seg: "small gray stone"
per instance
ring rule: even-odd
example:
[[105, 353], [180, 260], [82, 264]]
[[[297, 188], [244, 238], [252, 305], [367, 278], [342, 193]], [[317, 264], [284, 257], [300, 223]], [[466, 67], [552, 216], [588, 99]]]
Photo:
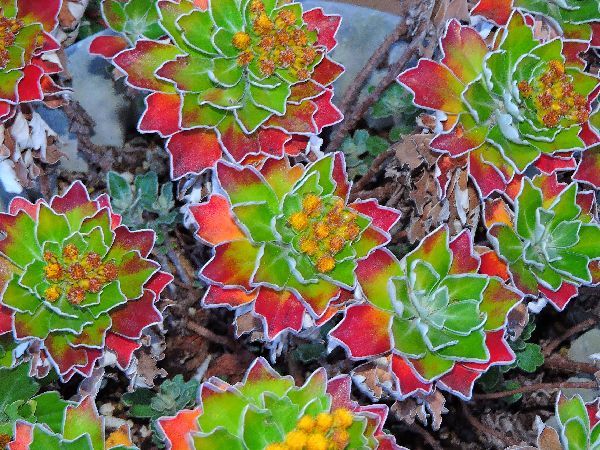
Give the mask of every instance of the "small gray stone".
[[[594, 401], [600, 394], [600, 390], [596, 389], [562, 389], [562, 393], [569, 398], [575, 395], [580, 395], [584, 402], [588, 403]], [[566, 382], [587, 382], [592, 381], [588, 378], [576, 377], [570, 377]]]
[[116, 88], [110, 73], [112, 69], [111, 65], [102, 58], [89, 54], [89, 45], [95, 36], [91, 36], [67, 48], [68, 64], [68, 69], [72, 76], [73, 99], [77, 101], [95, 121], [95, 133], [92, 137], [92, 142], [97, 145], [114, 146], [123, 146], [125, 138], [125, 126], [129, 120], [127, 120], [127, 113], [130, 109], [130, 103]]
[[[111, 64], [102, 58], [89, 54], [89, 46], [95, 35], [66, 48], [67, 61], [67, 68], [72, 77], [72, 91], [69, 96], [81, 105], [95, 122], [94, 133], [91, 138], [93, 144], [104, 146], [111, 146], [120, 147], [124, 145], [127, 128], [132, 126], [137, 120], [137, 114], [132, 103], [125, 97], [112, 78], [111, 74], [112, 68]], [[89, 169], [87, 164], [78, 152], [78, 143], [76, 137], [69, 132], [70, 123], [64, 112], [59, 109], [53, 110], [41, 106], [36, 110], [59, 136], [59, 149], [68, 156], [61, 161], [61, 168], [68, 171], [85, 172]]]
[[568, 358], [575, 362], [586, 363], [590, 363], [595, 362], [589, 357], [591, 355], [600, 353], [600, 329], [593, 329], [580, 336], [572, 342], [571, 346], [568, 352]]

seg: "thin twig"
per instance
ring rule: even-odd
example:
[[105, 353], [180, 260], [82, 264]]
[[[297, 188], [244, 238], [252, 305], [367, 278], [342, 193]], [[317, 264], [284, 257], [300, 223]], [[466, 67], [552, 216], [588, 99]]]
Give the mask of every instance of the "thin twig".
[[[162, 269], [166, 271], [170, 272], [170, 265], [168, 260], [165, 255], [159, 252], [160, 251], [156, 251], [152, 253], [155, 257], [160, 263]], [[169, 283], [168, 288], [170, 295], [174, 297], [176, 296], [176, 289], [174, 283]]]
[[234, 348], [230, 339], [224, 336], [218, 335], [204, 327], [203, 326], [191, 321], [186, 321], [186, 327], [190, 330], [214, 343], [222, 345], [230, 349]]
[[373, 54], [347, 89], [345, 94], [340, 104], [340, 109], [342, 113], [346, 114], [352, 104], [356, 101], [365, 83], [366, 83], [374, 69], [380, 65], [384, 60], [393, 44], [409, 31], [404, 17], [396, 28], [390, 34]]
[[571, 361], [566, 359], [559, 356], [549, 356], [545, 361], [543, 367], [560, 371], [564, 371], [572, 373], [584, 373], [592, 375], [599, 371], [599, 368], [591, 364]]
[[189, 276], [188, 273], [183, 266], [182, 262], [179, 257], [179, 256], [174, 250], [170, 249], [167, 253], [167, 255], [172, 263], [174, 265], [178, 275], [180, 277], [181, 281], [189, 285], [191, 285], [193, 281]]
[[472, 415], [468, 407], [465, 402], [461, 402], [462, 411], [466, 418], [469, 423], [476, 429], [480, 432], [489, 436], [491, 436], [501, 442], [505, 445], [514, 446], [518, 445], [518, 442], [494, 429], [491, 427], [483, 425], [479, 420]]
[[594, 317], [586, 320], [570, 328], [564, 333], [560, 336], [554, 340], [548, 343], [544, 348], [543, 353], [545, 357], [551, 355], [556, 348], [561, 344], [572, 336], [587, 330], [595, 325], [599, 322], [600, 318]]
[[418, 51], [427, 33], [427, 26], [412, 41], [398, 62], [391, 66], [387, 74], [372, 92], [342, 121], [332, 135], [331, 140], [327, 148], [326, 152], [334, 151], [340, 147], [345, 137], [356, 125], [361, 119], [372, 104], [376, 102], [387, 88], [393, 83], [404, 67]]
[[352, 192], [355, 193], [362, 191], [371, 180], [376, 174], [379, 170], [384, 161], [395, 154], [394, 150], [390, 149], [379, 155], [374, 159], [367, 173], [362, 177], [354, 184], [352, 188]]
[[483, 400], [498, 399], [514, 395], [544, 390], [571, 389], [594, 389], [598, 388], [598, 383], [594, 381], [587, 382], [570, 382], [548, 383], [538, 383], [524, 386], [514, 389], [505, 391], [482, 394], [478, 394], [474, 396], [474, 400]]
[[443, 448], [435, 438], [431, 434], [428, 430], [415, 423], [414, 425], [410, 427], [410, 431], [414, 431], [418, 434], [424, 439], [425, 443], [435, 450], [443, 450]]

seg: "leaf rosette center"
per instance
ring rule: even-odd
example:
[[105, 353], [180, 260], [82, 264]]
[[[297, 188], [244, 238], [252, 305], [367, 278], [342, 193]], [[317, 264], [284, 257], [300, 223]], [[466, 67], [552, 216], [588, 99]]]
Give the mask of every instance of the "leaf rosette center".
[[288, 225], [296, 235], [293, 241], [295, 248], [303, 254], [308, 256], [319, 273], [328, 273], [335, 269], [337, 262], [335, 258], [342, 253], [349, 243], [355, 242], [362, 231], [358, 222], [358, 214], [346, 208], [344, 202], [341, 198], [333, 196], [323, 199], [314, 194], [307, 194], [302, 198], [301, 209], [292, 213], [287, 220]]
[[589, 112], [586, 97], [576, 92], [573, 77], [565, 72], [565, 64], [559, 60], [553, 60], [548, 63], [545, 71], [530, 82], [524, 80], [518, 83], [519, 92], [527, 105], [533, 110], [537, 112], [537, 119], [549, 128], [554, 128], [560, 125], [565, 119], [580, 124], [585, 123], [589, 118]]
[[118, 278], [117, 266], [113, 260], [103, 261], [102, 256], [94, 251], [81, 252], [75, 244], [69, 243], [63, 247], [61, 253], [56, 253], [51, 250], [46, 250], [43, 256], [46, 264], [43, 269], [48, 286], [44, 291], [44, 297], [50, 302], [56, 302], [64, 293], [71, 304], [78, 305], [85, 301], [87, 294], [97, 294], [108, 284]]
[[287, 8], [281, 8], [268, 12], [263, 1], [255, 0], [249, 3], [248, 7], [247, 22], [244, 31], [238, 31], [232, 36], [231, 44], [240, 52], [237, 58], [238, 65], [245, 68], [252, 63], [255, 70], [261, 77], [269, 77], [273, 75], [279, 70], [287, 70], [292, 77], [299, 81], [308, 80], [319, 55], [315, 46], [316, 38], [314, 34], [308, 31], [300, 14], [295, 9]]

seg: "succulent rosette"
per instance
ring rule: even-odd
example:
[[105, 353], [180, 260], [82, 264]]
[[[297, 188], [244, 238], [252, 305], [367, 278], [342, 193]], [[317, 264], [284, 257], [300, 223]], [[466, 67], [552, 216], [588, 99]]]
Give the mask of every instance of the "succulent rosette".
[[15, 114], [15, 106], [24, 103], [44, 100], [45, 97], [58, 93], [61, 89], [52, 80], [50, 76], [62, 71], [58, 58], [52, 54], [61, 47], [50, 34], [57, 25], [57, 18], [62, 0], [0, 0], [0, 123], [9, 119]]
[[273, 340], [286, 330], [301, 331], [306, 314], [315, 319], [328, 319], [327, 311], [332, 302], [347, 295], [356, 285], [355, 270], [359, 261], [390, 241], [390, 230], [399, 218], [399, 211], [378, 205], [375, 200], [348, 202], [350, 188], [341, 152], [325, 156], [307, 166], [291, 165], [287, 158], [280, 159], [268, 158], [260, 168], [220, 162], [216, 165], [214, 181], [215, 190], [206, 203], [190, 206], [191, 215], [198, 225], [198, 237], [214, 248], [214, 255], [199, 273], [209, 286], [203, 301], [206, 307], [223, 306], [239, 308], [238, 312], [251, 310], [263, 320], [268, 340]]
[[105, 431], [104, 421], [99, 415], [92, 397], [86, 397], [78, 404], [63, 402], [55, 404], [56, 409], [48, 414], [49, 423], [32, 423], [20, 420], [15, 422], [13, 435], [5, 443], [7, 450], [25, 450], [48, 449], [81, 450], [133, 450], [137, 448], [132, 444], [127, 425], [107, 435]]
[[426, 237], [416, 249], [399, 261], [388, 250], [377, 250], [358, 264], [357, 275], [366, 302], [348, 308], [344, 318], [330, 333], [332, 344], [342, 344], [353, 359], [377, 358], [383, 355], [392, 355], [391, 369], [396, 385], [390, 390], [393, 396], [401, 398], [420, 392], [429, 393], [435, 385], [465, 399], [470, 399], [474, 382], [491, 366], [510, 364], [515, 358], [504, 337], [507, 312], [521, 299], [520, 295], [505, 285], [502, 279], [477, 273], [481, 264], [480, 258], [474, 254], [470, 232], [465, 231], [450, 241], [448, 227], [441, 227]]
[[598, 399], [591, 403], [585, 403], [578, 394], [568, 399], [561, 391], [557, 398], [555, 409], [556, 415], [556, 425], [541, 425], [537, 440], [537, 447], [523, 446], [512, 446], [509, 450], [557, 450], [596, 449], [600, 448], [600, 435]]
[[[397, 80], [412, 91], [416, 105], [434, 110], [447, 117], [445, 124], [446, 131], [436, 136], [431, 143], [432, 148], [455, 157], [468, 154], [470, 174], [484, 197], [496, 190], [502, 192], [515, 175], [522, 173], [542, 156], [548, 164], [548, 159], [558, 153], [585, 149], [587, 145], [583, 138], [588, 131], [591, 112], [591, 102], [597, 93], [598, 78], [567, 62], [563, 53], [563, 42], [559, 37], [542, 43], [534, 37], [533, 30], [520, 12], [515, 11], [505, 27], [499, 30], [493, 48], [489, 47], [476, 31], [453, 20], [449, 23], [441, 44], [444, 56], [441, 62], [424, 59], [420, 60], [417, 66], [402, 73]], [[559, 168], [565, 163], [559, 159], [553, 163]]]
[[507, 23], [514, 8], [530, 13], [544, 15], [552, 20], [565, 37], [576, 40], [586, 40], [594, 46], [600, 46], [600, 5], [596, 1], [576, 0], [544, 1], [535, 0], [480, 0], [470, 13], [483, 16], [502, 26]]
[[397, 445], [393, 436], [384, 433], [382, 429], [388, 413], [388, 407], [384, 405], [360, 406], [350, 398], [351, 382], [349, 376], [338, 376], [329, 380], [323, 367], [312, 373], [303, 386], [296, 386], [292, 377], [278, 375], [263, 358], [258, 358], [251, 365], [242, 382], [232, 385], [213, 377], [202, 385], [200, 391], [201, 406], [195, 410], [185, 410], [172, 417], [164, 417], [157, 421], [166, 439], [167, 450], [227, 449], [232, 450], [340, 450], [363, 449], [398, 450], [404, 448]]
[[91, 201], [82, 182], [74, 182], [62, 196], [55, 196], [49, 202], [41, 201], [33, 204], [19, 196], [11, 202], [8, 213], [0, 214], [0, 230], [4, 238], [0, 241], [0, 270], [3, 289], [0, 299], [0, 332], [12, 331], [15, 341], [41, 348], [42, 360], [47, 358], [64, 381], [76, 374], [89, 375], [96, 361], [107, 351], [113, 352], [120, 367], [124, 369], [130, 364], [133, 352], [141, 345], [139, 341], [143, 328], [162, 321], [162, 316], [154, 304], [163, 289], [173, 278], [160, 270], [160, 266], [147, 258], [154, 245], [155, 235], [151, 230], [131, 231], [120, 223], [120, 216], [113, 214], [106, 194]]
[[[329, 58], [328, 54], [336, 45], [335, 35], [340, 23], [340, 17], [327, 15], [319, 8], [303, 12], [302, 4], [280, 0], [224, 0], [209, 2], [206, 9], [189, 0], [157, 2], [159, 25], [168, 39], [156, 40], [156, 33], [144, 31], [133, 47], [117, 53], [111, 61], [126, 74], [129, 86], [149, 92], [145, 100], [146, 108], [138, 124], [139, 132], [156, 132], [167, 139], [166, 148], [171, 158], [171, 174], [174, 179], [210, 168], [225, 154], [239, 162], [249, 155], [297, 155], [308, 147], [310, 137], [318, 135], [324, 128], [341, 120], [341, 114], [332, 103], [333, 91], [331, 85], [345, 69]], [[126, 40], [116, 41], [114, 37], [105, 37], [92, 46], [92, 51], [107, 56], [126, 45]], [[104, 2], [112, 6], [120, 2]]]
[[559, 183], [554, 175], [539, 175], [532, 180], [525, 178], [514, 203], [514, 214], [501, 199], [486, 204], [486, 222], [489, 237], [498, 253], [506, 262], [507, 268], [515, 286], [526, 295], [546, 297], [557, 309], [562, 310], [571, 298], [576, 295], [579, 286], [595, 284], [598, 280], [596, 260], [600, 259], [600, 226], [594, 221], [595, 197], [593, 192], [580, 192], [577, 183], [567, 184]]

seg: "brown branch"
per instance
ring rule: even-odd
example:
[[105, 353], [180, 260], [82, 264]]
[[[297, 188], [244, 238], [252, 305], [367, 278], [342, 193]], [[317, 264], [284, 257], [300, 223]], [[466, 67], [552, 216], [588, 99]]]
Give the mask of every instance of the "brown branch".
[[592, 364], [571, 361], [566, 359], [559, 356], [551, 356], [546, 359], [543, 365], [543, 367], [550, 369], [567, 372], [574, 373], [582, 373], [594, 375], [600, 370]]
[[347, 113], [350, 107], [356, 100], [360, 94], [362, 88], [369, 78], [374, 69], [380, 65], [384, 60], [393, 44], [397, 42], [400, 38], [408, 33], [408, 28], [404, 17], [394, 31], [390, 34], [373, 54], [348, 88], [340, 104], [340, 109], [343, 114]]
[[549, 383], [539, 383], [523, 386], [522, 387], [506, 391], [483, 394], [476, 394], [474, 397], [475, 400], [483, 400], [498, 399], [518, 394], [528, 393], [543, 390], [572, 389], [593, 389], [598, 388], [598, 383], [594, 381], [590, 381], [588, 382], [571, 382]]
[[339, 148], [347, 134], [352, 130], [361, 119], [372, 104], [376, 102], [384, 91], [393, 83], [404, 67], [412, 58], [418, 52], [423, 40], [427, 34], [428, 27], [426, 23], [420, 28], [425, 28], [412, 41], [398, 62], [391, 66], [387, 74], [370, 95], [369, 95], [361, 102], [357, 106], [351, 113], [347, 115], [337, 128], [332, 135], [331, 140], [327, 148], [326, 152], [330, 152]]
[[203, 326], [191, 321], [187, 321], [186, 326], [188, 329], [214, 343], [222, 345], [230, 349], [235, 349], [235, 346], [229, 337], [218, 335], [204, 327]]
[[502, 433], [496, 430], [489, 426], [486, 426], [473, 416], [465, 402], [461, 402], [462, 411], [466, 418], [473, 428], [477, 429], [480, 433], [485, 434], [494, 438], [500, 441], [505, 445], [514, 446], [518, 445], [518, 442]]
[[167, 256], [174, 266], [181, 281], [189, 285], [193, 284], [193, 276], [191, 278], [186, 266], [189, 266], [189, 263], [183, 261], [179, 256], [173, 249], [168, 249]]
[[435, 450], [443, 450], [443, 448], [430, 432], [416, 423], [410, 427], [410, 431], [414, 431], [422, 437], [426, 444]]
[[384, 161], [395, 154], [395, 150], [389, 149], [376, 157], [373, 161], [367, 173], [362, 177], [353, 185], [352, 189], [352, 193], [356, 193], [362, 191], [371, 180], [375, 176], [379, 170]]
[[574, 335], [583, 332], [597, 324], [599, 322], [600, 318], [594, 317], [586, 320], [570, 328], [564, 333], [560, 336], [554, 340], [549, 342], [545, 347], [542, 354], [546, 357], [551, 355], [553, 351], [569, 338]]

